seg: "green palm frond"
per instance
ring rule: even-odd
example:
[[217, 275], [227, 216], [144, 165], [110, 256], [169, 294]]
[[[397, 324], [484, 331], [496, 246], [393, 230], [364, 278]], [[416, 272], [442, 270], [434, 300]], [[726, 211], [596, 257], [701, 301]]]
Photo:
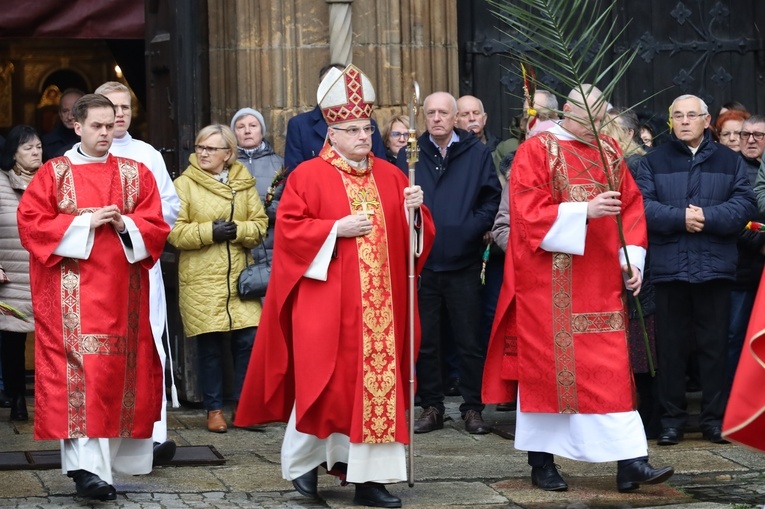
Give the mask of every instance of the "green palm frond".
[[[505, 26], [499, 28], [512, 43], [510, 50], [517, 52], [524, 51], [520, 56], [533, 67], [543, 69], [572, 90], [582, 83], [597, 83], [604, 94], [608, 97], [637, 55], [637, 48], [627, 51], [618, 51], [618, 44], [626, 29], [612, 13], [616, 2], [604, 2], [589, 0], [487, 0], [494, 14]], [[607, 83], [603, 81], [610, 75], [610, 79]]]

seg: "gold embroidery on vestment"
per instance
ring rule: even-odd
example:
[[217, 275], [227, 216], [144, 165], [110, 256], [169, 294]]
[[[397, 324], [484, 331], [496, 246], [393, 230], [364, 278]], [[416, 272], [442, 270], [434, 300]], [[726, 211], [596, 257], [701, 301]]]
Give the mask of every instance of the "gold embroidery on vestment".
[[[127, 356], [119, 430], [119, 437], [131, 437], [135, 413], [135, 392], [137, 381], [136, 368], [141, 289], [140, 278], [141, 272], [140, 264], [130, 264], [128, 296], [128, 329], [126, 337], [100, 334], [82, 334], [81, 314], [80, 269], [78, 260], [65, 257], [60, 264], [60, 280], [62, 327], [67, 366], [67, 397], [68, 405], [67, 426], [69, 438], [83, 438], [88, 436], [86, 412], [86, 392], [83, 355], [123, 355]], [[62, 158], [55, 161], [53, 165], [57, 188], [57, 203], [61, 214], [77, 215], [98, 210], [94, 208], [77, 209], [77, 198], [71, 167], [67, 158]], [[120, 171], [123, 202], [122, 213], [127, 214], [132, 212], [137, 202], [139, 188], [137, 163], [130, 160], [117, 159]]]
[[[354, 213], [361, 211], [366, 213], [373, 225], [371, 234], [355, 237], [359, 260], [359, 275], [361, 295], [362, 323], [362, 443], [384, 443], [395, 442], [396, 422], [396, 364], [395, 322], [392, 301], [392, 292], [385, 219], [384, 214], [368, 214], [372, 209], [380, 210], [380, 199], [372, 172], [365, 173], [340, 171], [348, 198], [350, 210]], [[335, 160], [327, 159], [334, 165]]]
[[[559, 413], [579, 413], [576, 385], [576, 368], [574, 350], [574, 334], [584, 333], [607, 332], [624, 329], [625, 319], [622, 311], [584, 314], [575, 314], [572, 310], [573, 255], [553, 252], [551, 265], [552, 279], [552, 311], [554, 352], [557, 387], [558, 409]], [[580, 154], [573, 152], [567, 156], [577, 158], [584, 166], [575, 177], [578, 181], [589, 179], [590, 183], [572, 183], [563, 149], [554, 135], [543, 132], [540, 137], [547, 150], [553, 191], [553, 199], [556, 203], [569, 202], [586, 202], [608, 189], [608, 185], [600, 183], [604, 173], [601, 167], [602, 162], [585, 160]], [[619, 188], [622, 167], [618, 164], [618, 154], [610, 142], [604, 139], [602, 144], [613, 181], [614, 190]]]

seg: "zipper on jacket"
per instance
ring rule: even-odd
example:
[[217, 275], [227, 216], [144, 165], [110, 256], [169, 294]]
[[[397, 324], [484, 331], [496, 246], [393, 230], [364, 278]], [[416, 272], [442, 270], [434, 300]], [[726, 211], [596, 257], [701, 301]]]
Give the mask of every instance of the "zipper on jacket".
[[[226, 243], [228, 262], [227, 267], [227, 296], [226, 309], [229, 322], [229, 331], [231, 331], [233, 327], [233, 320], [230, 311], [230, 302], [232, 297], [231, 292], [231, 285], [230, 285], [232, 265], [231, 246], [231, 242], [227, 240]], [[232, 194], [231, 205], [229, 221], [233, 221], [234, 213], [234, 199], [236, 195], [236, 191], [231, 188]]]

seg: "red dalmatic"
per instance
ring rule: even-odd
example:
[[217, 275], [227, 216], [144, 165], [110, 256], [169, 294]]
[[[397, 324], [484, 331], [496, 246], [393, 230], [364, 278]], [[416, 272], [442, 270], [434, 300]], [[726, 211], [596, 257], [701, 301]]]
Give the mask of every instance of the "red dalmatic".
[[[297, 430], [323, 438], [332, 433], [346, 433], [354, 443], [408, 442], [406, 421], [408, 361], [407, 334], [407, 256], [409, 233], [402, 192], [408, 184], [405, 174], [382, 159], [368, 157], [368, 168], [356, 171], [327, 146], [319, 157], [302, 164], [289, 177], [278, 209], [272, 275], [262, 317], [237, 412], [236, 424], [242, 426], [273, 421], [287, 421], [294, 404]], [[351, 238], [337, 238], [326, 281], [303, 277], [338, 219], [357, 213], [366, 213], [373, 224], [372, 234]], [[423, 264], [435, 231], [428, 210], [421, 207], [425, 249], [417, 264]]]
[[[36, 329], [35, 372], [36, 401], [34, 434], [36, 439], [99, 438], [125, 437], [148, 438], [160, 414], [162, 390], [161, 366], [155, 350], [149, 319], [149, 291], [148, 272], [160, 255], [170, 229], [162, 217], [160, 196], [152, 174], [144, 165], [131, 160], [109, 156], [105, 163], [74, 165], [66, 158], [53, 159], [41, 168], [25, 192], [18, 208], [18, 220], [21, 242], [30, 253], [30, 271]], [[64, 258], [54, 253], [75, 217], [108, 205], [115, 205], [136, 224], [150, 257], [129, 264], [121, 241], [113, 226], [106, 224], [95, 229], [93, 249], [87, 259]]]

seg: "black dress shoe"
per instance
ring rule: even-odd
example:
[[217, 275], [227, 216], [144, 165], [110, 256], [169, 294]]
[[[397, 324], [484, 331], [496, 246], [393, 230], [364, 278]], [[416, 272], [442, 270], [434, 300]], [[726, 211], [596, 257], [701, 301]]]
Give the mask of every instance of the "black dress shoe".
[[153, 461], [152, 465], [153, 467], [170, 464], [176, 452], [177, 446], [173, 440], [167, 440], [161, 443], [154, 441], [153, 452]]
[[318, 466], [295, 479], [292, 480], [293, 487], [303, 496], [318, 500], [319, 497], [317, 489], [318, 479]]
[[565, 491], [568, 489], [568, 485], [558, 472], [558, 466], [553, 463], [549, 463], [541, 467], [532, 467], [531, 476], [532, 484], [546, 491]]
[[672, 427], [668, 427], [663, 429], [660, 434], [657, 443], [659, 445], [665, 446], [668, 445], [676, 445], [682, 440], [683, 436], [681, 431], [676, 428]]
[[473, 410], [468, 410], [463, 417], [465, 424], [465, 430], [472, 434], [489, 434], [492, 428], [484, 421], [480, 412]]
[[6, 395], [4, 391], [0, 390], [0, 408], [11, 408], [11, 404], [12, 402], [10, 398]]
[[440, 429], [442, 429], [444, 420], [443, 416], [439, 410], [434, 407], [426, 407], [418, 419], [414, 422], [414, 433], [425, 433]]
[[113, 485], [109, 485], [110, 491], [105, 495], [97, 497], [99, 501], [111, 501], [116, 500], [117, 496], [116, 490]]
[[113, 487], [104, 481], [95, 474], [84, 470], [66, 472], [68, 476], [74, 479], [76, 486], [76, 491], [78, 496], [88, 498], [99, 499], [109, 496], [113, 490], [116, 499], [116, 492]]
[[15, 421], [28, 421], [28, 413], [26, 405], [25, 398], [23, 395], [19, 395], [12, 398], [10, 417], [10, 420]]
[[354, 504], [373, 507], [390, 508], [398, 508], [402, 507], [401, 499], [388, 492], [384, 485], [377, 483], [368, 482], [361, 484], [356, 484], [356, 488], [355, 495], [353, 500]]
[[496, 405], [496, 411], [501, 412], [505, 412], [516, 411], [517, 407], [517, 405], [515, 401], [512, 402], [502, 403]]
[[723, 439], [721, 427], [717, 426], [708, 429], [703, 432], [703, 437], [713, 443], [720, 444], [727, 444], [731, 443], [724, 438]]
[[625, 466], [619, 465], [617, 472], [617, 488], [619, 492], [625, 492], [634, 490], [638, 488], [640, 484], [656, 484], [664, 482], [670, 478], [674, 473], [674, 469], [670, 466], [658, 469], [653, 468], [645, 459], [635, 461]]

